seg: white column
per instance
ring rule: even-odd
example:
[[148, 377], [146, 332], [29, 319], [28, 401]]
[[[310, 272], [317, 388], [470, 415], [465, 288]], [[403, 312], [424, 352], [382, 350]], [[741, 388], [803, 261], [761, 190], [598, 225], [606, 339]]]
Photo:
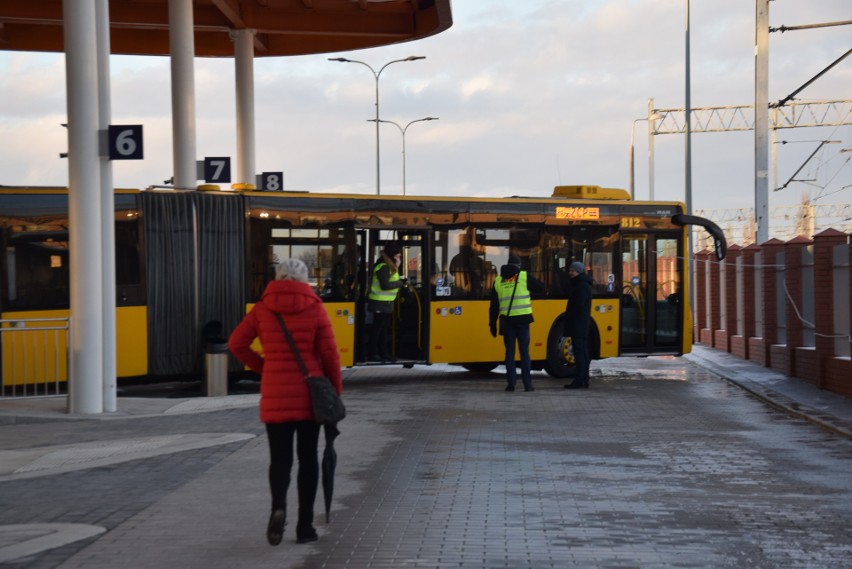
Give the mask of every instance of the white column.
[[95, 3], [64, 0], [63, 4], [68, 116], [69, 206], [69, 246], [71, 334], [68, 409], [70, 413], [94, 414], [102, 412], [103, 321], [102, 308], [102, 270], [99, 157], [98, 146], [98, 97], [97, 36]]
[[[117, 408], [116, 380], [117, 376], [116, 361], [116, 297], [114, 196], [112, 163], [107, 156], [101, 156], [100, 161], [102, 240], [103, 294], [102, 298], [103, 318], [103, 412], [115, 412]], [[107, 130], [111, 120], [109, 15], [108, 0], [97, 0], [96, 6], [98, 58], [99, 131]]]
[[192, 0], [169, 0], [169, 30], [172, 80], [173, 148], [174, 174], [174, 186], [180, 188], [195, 188], [197, 184], [196, 161], [196, 134], [194, 72], [194, 46]]
[[237, 183], [255, 184], [256, 166], [254, 94], [253, 82], [254, 72], [253, 66], [254, 58], [253, 44], [255, 31], [250, 29], [245, 29], [231, 32], [235, 47], [235, 62], [237, 150]]

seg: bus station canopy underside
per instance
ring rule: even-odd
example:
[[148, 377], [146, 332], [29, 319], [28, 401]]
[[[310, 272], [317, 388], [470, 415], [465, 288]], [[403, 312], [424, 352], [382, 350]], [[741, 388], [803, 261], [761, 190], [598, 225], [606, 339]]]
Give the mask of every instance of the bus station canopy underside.
[[[439, 33], [449, 28], [452, 23], [450, 0], [192, 0], [196, 57], [231, 57], [235, 54], [230, 32], [243, 29], [255, 29], [254, 50], [256, 57], [298, 55], [354, 50], [415, 40]], [[109, 0], [111, 52], [115, 54], [138, 55], [169, 55], [169, 0]], [[63, 0], [0, 0], [0, 50], [63, 52]]]

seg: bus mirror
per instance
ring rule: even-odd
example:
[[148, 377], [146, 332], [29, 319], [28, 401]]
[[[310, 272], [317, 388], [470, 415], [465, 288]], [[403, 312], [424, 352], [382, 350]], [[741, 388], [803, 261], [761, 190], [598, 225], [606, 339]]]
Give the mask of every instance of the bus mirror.
[[677, 214], [671, 217], [673, 223], [680, 226], [691, 225], [698, 225], [704, 228], [714, 238], [714, 243], [715, 255], [718, 261], [724, 260], [726, 254], [727, 244], [724, 234], [717, 224], [707, 219], [697, 216], [681, 214]]

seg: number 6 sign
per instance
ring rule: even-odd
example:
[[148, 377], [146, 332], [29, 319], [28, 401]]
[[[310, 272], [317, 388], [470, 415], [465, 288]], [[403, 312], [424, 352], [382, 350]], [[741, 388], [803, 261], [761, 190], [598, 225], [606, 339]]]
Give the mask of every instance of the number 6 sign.
[[143, 159], [143, 138], [142, 125], [110, 125], [108, 128], [108, 137], [109, 151], [108, 155], [110, 160], [138, 160]]

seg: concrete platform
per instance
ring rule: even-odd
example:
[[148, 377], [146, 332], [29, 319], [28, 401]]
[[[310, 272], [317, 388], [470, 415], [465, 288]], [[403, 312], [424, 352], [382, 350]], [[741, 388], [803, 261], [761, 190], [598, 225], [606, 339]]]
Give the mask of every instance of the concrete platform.
[[[682, 358], [620, 358], [593, 363], [591, 390], [564, 390], [560, 381], [534, 373], [535, 393], [505, 393], [502, 373], [474, 374], [446, 366], [376, 366], [347, 370], [344, 395], [349, 411], [336, 446], [339, 460], [331, 523], [325, 524], [321, 490], [315, 510], [320, 542], [297, 546], [291, 524], [280, 547], [270, 547], [265, 540], [268, 505], [266, 437], [257, 416], [257, 394], [207, 398], [120, 398], [118, 413], [75, 417], [64, 412], [64, 398], [0, 401], [0, 563], [13, 567], [228, 567], [325, 568], [473, 567], [478, 568], [845, 567], [852, 556], [852, 478], [848, 475], [852, 457], [852, 401], [698, 345], [694, 353]], [[295, 520], [295, 504], [290, 503], [288, 520]]]

